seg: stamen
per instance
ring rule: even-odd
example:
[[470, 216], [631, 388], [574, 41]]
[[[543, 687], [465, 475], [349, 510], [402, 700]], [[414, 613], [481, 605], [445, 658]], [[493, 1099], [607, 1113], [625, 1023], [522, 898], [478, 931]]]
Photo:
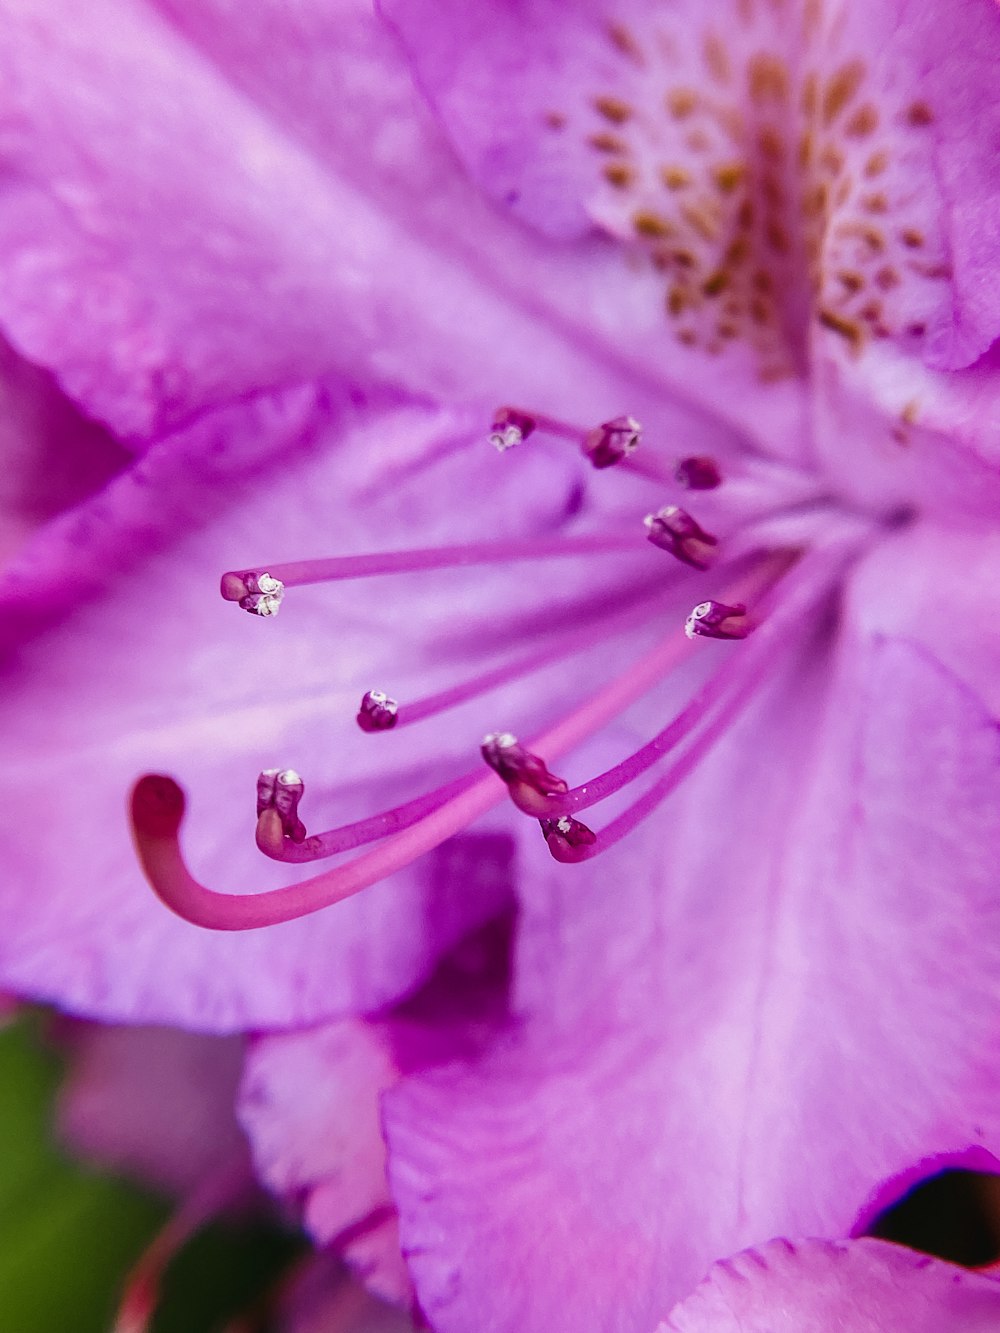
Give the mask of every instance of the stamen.
[[620, 765], [560, 797], [526, 803], [523, 791], [512, 793], [518, 806], [531, 815], [551, 818], [589, 806], [624, 787], [693, 730], [692, 722], [705, 721], [704, 727], [658, 782], [591, 841], [547, 838], [550, 851], [559, 862], [574, 863], [597, 855], [625, 837], [685, 779], [753, 698], [760, 684], [769, 677], [775, 645], [785, 640], [790, 632], [811, 625], [809, 613], [839, 578], [840, 562], [849, 552], [847, 543], [806, 555], [788, 578], [787, 596], [757, 630], [747, 649], [731, 660], [730, 669], [714, 676], [685, 710], [656, 737]]
[[504, 407], [498, 410], [495, 414], [489, 439], [490, 443], [501, 453], [519, 445], [537, 429], [538, 422], [534, 417], [515, 408]]
[[671, 505], [663, 508], [655, 514], [648, 515], [645, 520], [648, 540], [659, 548], [668, 552], [694, 568], [704, 571], [710, 568], [716, 557], [717, 539], [703, 529], [690, 514], [676, 506]]
[[278, 815], [283, 835], [298, 844], [306, 839], [306, 829], [298, 815], [298, 806], [304, 791], [304, 783], [296, 771], [290, 768], [281, 770], [272, 768], [260, 772], [257, 781], [257, 813], [258, 819], [265, 810], [274, 810]]
[[625, 415], [614, 418], [588, 433], [582, 447], [595, 469], [605, 469], [621, 462], [635, 452], [641, 440], [641, 425], [633, 418]]
[[[443, 798], [447, 787], [419, 798], [411, 804], [333, 832], [348, 835], [350, 830], [366, 830], [351, 846], [382, 836], [385, 830], [373, 831], [379, 820], [395, 821], [395, 831], [377, 848], [335, 869], [289, 886], [246, 895], [215, 892], [194, 879], [183, 860], [178, 837], [186, 803], [183, 791], [173, 778], [151, 774], [138, 779], [131, 796], [130, 811], [133, 837], [142, 869], [155, 893], [169, 910], [202, 928], [231, 931], [262, 928], [313, 913], [366, 889], [440, 844], [504, 799], [505, 788], [496, 783], [493, 774], [456, 779], [453, 795]], [[532, 747], [555, 756], [574, 746], [618, 715], [693, 650], [683, 637], [672, 633], [592, 698], [550, 728]], [[280, 859], [298, 859], [292, 843], [284, 839], [281, 821], [275, 810], [265, 809], [258, 820], [257, 841], [262, 850], [283, 849]], [[774, 563], [768, 559], [746, 578], [751, 585], [766, 578]], [[399, 813], [425, 802], [426, 812], [409, 824]], [[312, 842], [311, 838], [303, 846], [304, 853]]]
[[635, 539], [623, 533], [596, 533], [588, 536], [531, 538], [520, 541], [477, 543], [293, 562], [270, 566], [272, 573], [264, 575], [256, 571], [228, 571], [221, 576], [220, 591], [224, 600], [243, 602], [250, 596], [274, 597], [278, 594], [249, 593], [250, 586], [259, 587], [264, 578], [280, 586], [282, 592], [288, 587], [393, 574], [544, 559], [636, 550]]
[[374, 842], [410, 827], [429, 815], [474, 784], [480, 774], [480, 769], [453, 780], [400, 805], [320, 834], [310, 836], [302, 843], [295, 843], [285, 836], [281, 824], [269, 817], [259, 816], [256, 831], [256, 842], [259, 850], [272, 859], [290, 863], [307, 863], [326, 858]]
[[[378, 847], [333, 870], [290, 886], [249, 895], [220, 893], [206, 888], [192, 877], [182, 858], [178, 837], [186, 802], [182, 790], [172, 778], [150, 774], [138, 780], [131, 797], [132, 831], [141, 865], [154, 890], [168, 908], [194, 924], [218, 930], [256, 929], [307, 915], [355, 894], [405, 866], [462, 829], [503, 798], [504, 789], [488, 774], [477, 780], [457, 779], [453, 795], [441, 800], [444, 789], [418, 800], [437, 801], [436, 807], [408, 827], [384, 839]], [[530, 758], [537, 751], [556, 756], [587, 738], [622, 711], [694, 649], [676, 630], [596, 695], [550, 728], [524, 754]], [[791, 557], [783, 552], [763, 558], [732, 589], [753, 596], [768, 588], [787, 568]], [[273, 808], [265, 808], [258, 822], [258, 840], [279, 847], [284, 836], [280, 814]], [[600, 839], [597, 844], [581, 844], [570, 850], [581, 857], [588, 847], [602, 847]], [[557, 848], [569, 842], [557, 833], [551, 840]]]
[[223, 595], [227, 600], [236, 600], [242, 609], [259, 616], [273, 616], [278, 614], [285, 590], [284, 584], [266, 571], [247, 571], [242, 574], [224, 576]]
[[481, 752], [485, 761], [503, 780], [508, 786], [523, 785], [544, 796], [559, 794], [567, 792], [567, 783], [550, 772], [542, 759], [524, 748], [513, 734], [506, 732], [497, 732], [486, 735], [481, 744]]
[[357, 721], [362, 730], [368, 733], [380, 732], [393, 729], [397, 725], [399, 706], [398, 701], [379, 690], [368, 690], [362, 698], [357, 716]]
[[746, 608], [745, 604], [728, 605], [720, 601], [708, 600], [695, 606], [686, 619], [684, 631], [688, 638], [703, 637], [731, 640], [742, 639], [747, 636], [751, 628], [746, 616]]
[[557, 819], [541, 819], [539, 823], [546, 842], [556, 859], [561, 859], [557, 852], [562, 850], [563, 843], [569, 849], [591, 845], [596, 842], [596, 836], [591, 829], [581, 822], [568, 816], [562, 816]]
[[[622, 462], [632, 455], [640, 444], [642, 427], [633, 416], [623, 414], [588, 430], [546, 415], [512, 407], [504, 407], [495, 412], [489, 441], [502, 453], [520, 444], [536, 431], [577, 443], [595, 468], [604, 469]], [[658, 468], [651, 475], [659, 476]]]
[[674, 474], [676, 482], [685, 489], [694, 490], [712, 490], [721, 485], [723, 478], [716, 460], [709, 456], [692, 456], [683, 459], [678, 463]]

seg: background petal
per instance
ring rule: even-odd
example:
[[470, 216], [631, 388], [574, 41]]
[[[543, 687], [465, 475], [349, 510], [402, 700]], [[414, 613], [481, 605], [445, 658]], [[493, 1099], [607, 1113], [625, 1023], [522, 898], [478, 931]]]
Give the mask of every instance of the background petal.
[[1000, 1282], [877, 1240], [861, 1240], [843, 1243], [777, 1240], [716, 1264], [694, 1294], [677, 1307], [656, 1333], [878, 1333], [890, 1329], [905, 1329], [910, 1333], [988, 1333], [1000, 1322]]

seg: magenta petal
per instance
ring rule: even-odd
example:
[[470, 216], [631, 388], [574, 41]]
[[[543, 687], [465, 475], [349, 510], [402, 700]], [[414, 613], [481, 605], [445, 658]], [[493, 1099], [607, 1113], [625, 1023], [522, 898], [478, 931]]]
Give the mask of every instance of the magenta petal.
[[515, 1001], [523, 1026], [485, 1060], [408, 1079], [385, 1096], [391, 1179], [419, 1299], [439, 1333], [651, 1328], [717, 1257], [780, 1233], [846, 1236], [876, 1193], [884, 1205], [921, 1160], [963, 1158], [974, 1144], [1000, 1154], [1000, 1084], [989, 1054], [1000, 1019], [1000, 906], [995, 869], [1000, 853], [1000, 736], [978, 699], [922, 651], [902, 641], [854, 639], [831, 686], [819, 687], [821, 660], [802, 660], [648, 829], [580, 875], [538, 867], [526, 884]]
[[869, 1239], [843, 1242], [775, 1240], [717, 1263], [694, 1293], [675, 1308], [655, 1333], [890, 1333], [990, 1333], [1000, 1326], [1000, 1282], [885, 1242]]
[[[175, 772], [192, 794], [185, 844], [196, 871], [219, 889], [247, 892], [304, 877], [261, 856], [252, 842], [256, 774], [268, 766], [296, 764], [307, 780], [307, 820], [327, 828], [416, 795], [467, 767], [483, 728], [467, 716], [374, 741], [355, 726], [357, 699], [376, 679], [394, 680], [409, 698], [425, 687], [430, 666], [443, 686], [460, 677], [484, 646], [480, 596], [488, 597], [490, 624], [524, 609], [523, 591], [501, 566], [480, 573], [296, 589], [274, 625], [248, 616], [218, 596], [218, 574], [248, 561], [400, 546], [399, 514], [406, 513], [406, 540], [425, 545], [483, 535], [482, 510], [464, 503], [470, 488], [491, 496], [490, 531], [496, 537], [549, 530], [561, 521], [579, 469], [573, 457], [533, 452], [513, 471], [486, 445], [467, 447], [477, 418], [413, 407], [354, 409], [328, 390], [301, 389], [240, 405], [157, 447], [99, 497], [39, 532], [9, 581], [4, 629], [14, 648], [3, 668], [3, 805], [12, 827], [1, 885], [0, 986], [56, 1001], [87, 1014], [136, 1021], [176, 1021], [216, 1031], [304, 1021], [382, 1007], [420, 981], [455, 940], [508, 905], [511, 875], [479, 874], [475, 859], [456, 865], [447, 848], [353, 900], [311, 919], [235, 938], [201, 930], [177, 919], [154, 899], [138, 868], [125, 817], [126, 794], [141, 772]], [[562, 581], [571, 591], [589, 572], [569, 561]], [[467, 616], [464, 641], [456, 642], [455, 613]], [[33, 622], [55, 616], [55, 626], [30, 634]]]

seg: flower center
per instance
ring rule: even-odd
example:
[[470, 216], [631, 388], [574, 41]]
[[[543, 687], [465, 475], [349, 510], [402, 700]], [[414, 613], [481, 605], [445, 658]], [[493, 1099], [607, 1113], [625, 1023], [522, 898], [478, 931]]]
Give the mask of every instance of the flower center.
[[886, 85], [856, 53], [844, 14], [818, 2], [795, 9], [747, 2], [728, 30], [710, 17], [701, 27], [640, 35], [616, 25], [608, 29], [603, 80], [583, 106], [555, 106], [546, 114], [544, 132], [556, 139], [582, 141], [593, 162], [595, 184], [588, 204], [594, 220], [663, 277], [665, 313], [680, 344], [720, 357], [737, 345], [750, 346], [764, 382], [799, 374], [807, 367], [811, 331], [831, 332], [856, 353], [871, 338], [919, 342], [951, 271], [947, 239], [931, 202], [915, 186], [915, 165], [932, 154], [933, 107]]
[[[692, 456], [666, 468], [654, 457], [637, 467], [638, 424], [626, 416], [587, 431], [531, 412], [509, 407], [497, 413], [490, 440], [504, 452], [536, 433], [574, 442], [599, 471], [613, 464], [657, 478], [657, 484], [714, 509], [719, 535], [672, 501], [630, 528], [301, 561], [226, 572], [221, 578], [221, 595], [252, 614], [273, 619], [295, 586], [408, 572], [566, 559], [607, 561], [647, 551], [651, 571], [634, 597], [612, 595], [583, 623], [554, 622], [544, 643], [421, 699], [399, 701], [380, 688], [366, 691], [356, 721], [367, 734], [393, 734], [615, 638], [617, 632], [649, 621], [651, 606], [665, 599], [674, 609], [659, 640], [640, 657], [568, 710], [563, 699], [550, 726], [524, 746], [511, 730], [491, 730], [480, 747], [484, 764], [392, 808], [310, 836], [299, 812], [306, 784], [292, 768], [268, 768], [257, 779], [257, 847], [271, 859], [304, 864], [362, 847], [371, 848], [338, 867], [288, 887], [250, 895], [229, 895], [207, 889], [190, 874], [179, 847], [185, 795], [173, 778], [147, 774], [133, 788], [130, 816], [140, 861], [155, 891], [172, 910], [201, 926], [227, 931], [257, 928], [302, 916], [353, 895], [413, 861], [509, 795], [517, 809], [539, 821], [550, 853], [560, 862], [579, 862], [604, 853], [652, 814], [727, 730], [766, 680], [777, 655], [795, 648], [816, 624], [816, 612], [835, 590], [845, 566], [871, 534], [871, 523], [834, 511], [802, 477], [771, 464], [733, 465], [727, 477], [713, 459]], [[548, 765], [593, 736], [682, 663], [706, 652], [720, 657], [690, 702], [630, 756], [573, 788]], [[637, 796], [598, 833], [575, 815], [626, 789]], [[675, 610], [678, 597], [688, 597], [686, 619]], [[712, 648], [705, 640], [740, 641]]]

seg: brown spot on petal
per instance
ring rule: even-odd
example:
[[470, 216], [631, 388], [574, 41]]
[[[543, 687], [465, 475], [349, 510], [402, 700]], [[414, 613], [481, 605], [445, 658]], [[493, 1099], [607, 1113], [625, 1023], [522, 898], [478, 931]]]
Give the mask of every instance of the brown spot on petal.
[[652, 239], [660, 239], [668, 237], [674, 234], [676, 229], [668, 220], [651, 210], [640, 210], [633, 215], [632, 224], [635, 231], [638, 235]]
[[688, 171], [679, 167], [664, 167], [661, 172], [661, 178], [669, 190], [678, 190], [690, 185], [692, 177]]
[[784, 61], [773, 55], [761, 52], [751, 58], [747, 67], [747, 83], [750, 96], [755, 102], [762, 103], [770, 100], [784, 102], [788, 95], [788, 73]]
[[874, 214], [885, 214], [888, 210], [888, 202], [884, 194], [880, 193], [876, 193], [863, 196], [861, 200], [861, 207], [867, 212]]
[[924, 242], [924, 238], [921, 232], [911, 228], [905, 228], [900, 233], [900, 238], [905, 246], [912, 249], [922, 248]]
[[894, 268], [887, 266], [880, 269], [875, 275], [875, 282], [878, 287], [885, 291], [889, 290], [899, 285], [900, 279], [899, 275]]
[[666, 100], [666, 106], [671, 115], [676, 119], [683, 119], [690, 115], [698, 104], [698, 95], [689, 88], [676, 88], [667, 93]]
[[842, 337], [850, 344], [853, 350], [859, 350], [863, 337], [863, 331], [860, 325], [836, 312], [824, 307], [818, 310], [818, 319], [821, 325]]
[[830, 126], [854, 97], [865, 76], [865, 67], [861, 61], [855, 60], [843, 65], [829, 78], [824, 87], [822, 99], [822, 118], [825, 125]]
[[619, 98], [611, 96], [600, 96], [595, 99], [593, 105], [600, 115], [614, 124], [623, 124], [633, 116], [633, 109], [630, 104]]
[[602, 173], [607, 181], [616, 188], [624, 190], [634, 183], [636, 176], [634, 168], [627, 163], [621, 162], [613, 162], [605, 165]]
[[708, 72], [717, 83], [724, 85], [730, 82], [732, 75], [732, 70], [727, 49], [718, 36], [710, 32], [705, 36], [703, 48], [703, 56]]
[[731, 162], [717, 165], [712, 171], [712, 177], [716, 186], [722, 193], [727, 194], [731, 193], [738, 187], [745, 177], [745, 166], [739, 162]]
[[628, 150], [628, 145], [621, 137], [609, 131], [602, 131], [591, 135], [588, 139], [589, 145], [598, 151], [605, 153], [625, 154]]
[[872, 154], [865, 163], [864, 170], [865, 177], [872, 178], [881, 174], [885, 169], [888, 163], [888, 154], [883, 149]]
[[864, 286], [864, 278], [859, 274], [852, 271], [839, 272], [836, 276], [838, 280], [849, 293], [854, 294], [860, 291]]
[[550, 128], [556, 130], [561, 130], [565, 128], [567, 121], [566, 116], [560, 112], [551, 110], [544, 113], [544, 123]]
[[879, 117], [876, 109], [871, 103], [866, 103], [853, 113], [844, 126], [845, 133], [850, 136], [860, 138], [871, 134], [878, 127]]
[[608, 25], [607, 31], [610, 42], [617, 51], [626, 56], [638, 65], [643, 65], [645, 61], [643, 50], [636, 38], [624, 24], [617, 22], [613, 22]]
[[934, 118], [930, 108], [925, 102], [919, 101], [911, 104], [906, 110], [906, 120], [912, 127], [925, 127], [931, 124]]
[[702, 287], [702, 291], [706, 297], [714, 298], [720, 294], [728, 286], [729, 280], [729, 275], [723, 270], [718, 270], [707, 278]]

